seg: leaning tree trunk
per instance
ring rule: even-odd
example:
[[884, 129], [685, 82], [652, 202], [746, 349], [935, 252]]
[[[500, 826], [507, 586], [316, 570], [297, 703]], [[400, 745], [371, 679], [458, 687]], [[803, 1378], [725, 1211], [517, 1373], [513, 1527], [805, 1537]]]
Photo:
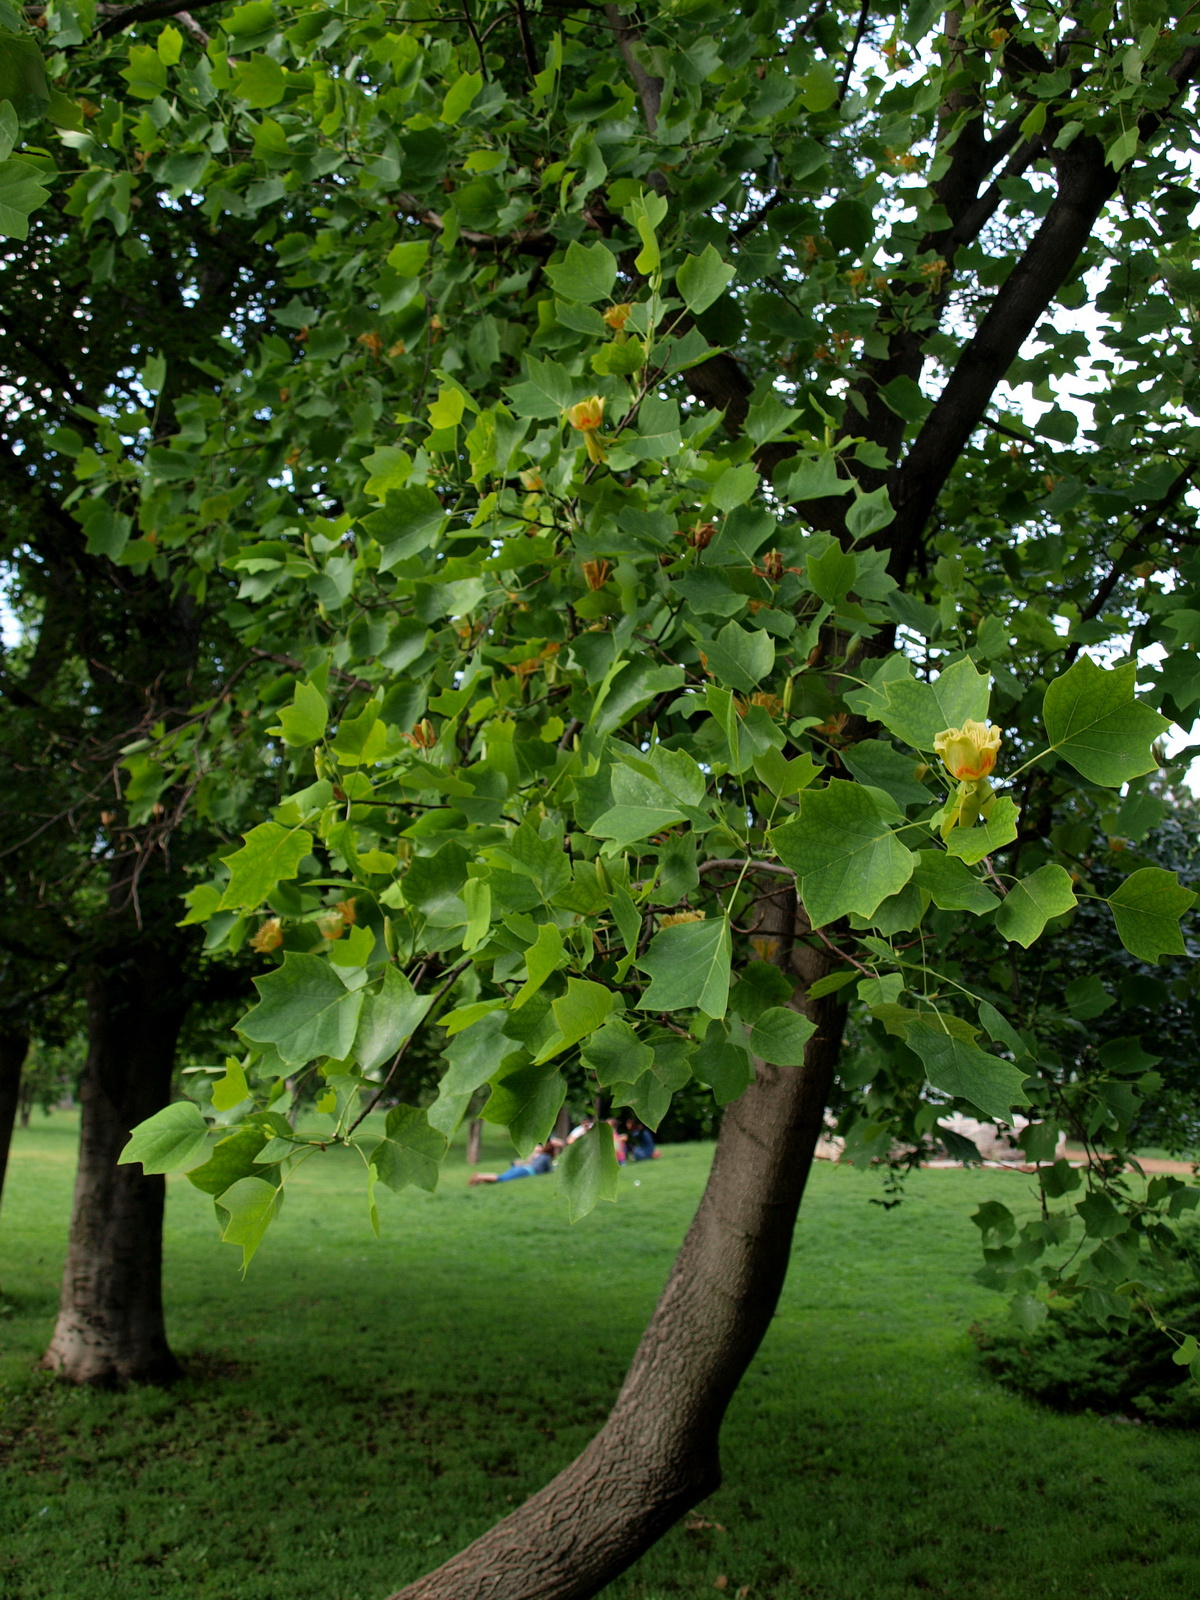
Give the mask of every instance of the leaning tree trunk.
[[769, 1326], [787, 1270], [794, 1224], [839, 1054], [844, 1011], [833, 998], [806, 1003], [806, 987], [829, 970], [828, 956], [792, 942], [797, 904], [791, 891], [761, 900], [757, 943], [802, 980], [793, 1002], [818, 1023], [801, 1068], [779, 1068], [756, 1062], [756, 1082], [726, 1111], [705, 1193], [607, 1423], [585, 1451], [549, 1484], [459, 1555], [390, 1600], [587, 1600], [626, 1569], [687, 1510], [718, 1487], [721, 1478], [717, 1438], [726, 1408]]
[[0, 1198], [2, 1198], [12, 1135], [19, 1105], [22, 1070], [29, 1046], [29, 1034], [13, 1029], [0, 1029]]
[[81, 1090], [81, 1134], [72, 1219], [57, 1324], [42, 1364], [77, 1383], [103, 1384], [132, 1381], [170, 1381], [180, 1370], [166, 1340], [161, 1289], [162, 1240], [165, 1182], [161, 1176], [145, 1176], [138, 1165], [116, 1165], [133, 1126], [164, 1107], [169, 1099], [176, 1043], [186, 1007], [180, 999], [184, 975], [174, 954], [148, 939], [137, 941], [116, 964], [94, 970], [89, 979], [87, 996], [88, 1050]]

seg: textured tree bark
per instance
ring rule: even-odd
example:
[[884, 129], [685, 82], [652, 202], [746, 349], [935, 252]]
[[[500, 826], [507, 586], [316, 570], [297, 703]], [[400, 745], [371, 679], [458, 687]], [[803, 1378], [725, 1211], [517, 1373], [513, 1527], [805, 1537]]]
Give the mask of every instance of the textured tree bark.
[[165, 1180], [143, 1174], [140, 1167], [116, 1165], [132, 1127], [168, 1103], [177, 1038], [187, 1005], [182, 999], [184, 973], [175, 951], [149, 939], [137, 942], [114, 964], [92, 971], [87, 989], [89, 1048], [81, 1089], [81, 1137], [70, 1235], [56, 1330], [41, 1364], [76, 1383], [101, 1385], [134, 1381], [170, 1382], [181, 1371], [167, 1343], [160, 1287]]
[[12, 1135], [19, 1104], [21, 1076], [29, 1044], [27, 1033], [12, 1029], [0, 1029], [0, 1200], [2, 1198]]
[[756, 1082], [726, 1110], [706, 1191], [610, 1416], [588, 1448], [546, 1487], [451, 1561], [393, 1596], [391, 1600], [586, 1600], [612, 1581], [668, 1530], [683, 1512], [714, 1491], [721, 1481], [718, 1437], [725, 1410], [770, 1324], [787, 1269], [794, 1225], [840, 1048], [844, 1012], [832, 998], [806, 1002], [806, 987], [829, 970], [829, 957], [794, 942], [795, 893], [785, 890], [759, 902], [759, 939], [801, 980], [793, 1002], [818, 1024], [801, 1068], [779, 1068], [756, 1062]]

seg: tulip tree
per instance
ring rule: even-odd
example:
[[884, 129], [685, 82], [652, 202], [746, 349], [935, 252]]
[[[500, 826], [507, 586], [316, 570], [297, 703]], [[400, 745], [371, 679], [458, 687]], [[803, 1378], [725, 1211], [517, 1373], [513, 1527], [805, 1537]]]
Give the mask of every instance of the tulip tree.
[[[811, 1154], [838, 1079], [853, 1153], [927, 1141], [956, 1107], [1005, 1124], [1019, 1112], [1044, 1205], [1023, 1227], [996, 1201], [979, 1210], [988, 1277], [1032, 1326], [1053, 1289], [1117, 1326], [1165, 1280], [1178, 1220], [1198, 1191], [1123, 1175], [1136, 1108], [1156, 1084], [1137, 1039], [1084, 1066], [1045, 1046], [1006, 960], [1097, 908], [1137, 963], [1180, 954], [1192, 891], [1140, 853], [1138, 817], [1159, 803], [1166, 730], [1200, 715], [1200, 576], [1189, 491], [1197, 461], [1191, 103], [1200, 42], [1168, 6], [980, 7], [675, 3], [640, 10], [483, 0], [455, 15], [429, 4], [206, 7], [168, 19], [168, 2], [105, 12], [56, 0], [42, 33], [62, 152], [48, 192], [92, 244], [97, 293], [114, 292], [140, 245], [138, 207], [153, 194], [201, 238], [227, 215], [256, 224], [244, 316], [177, 372], [172, 437], [132, 406], [96, 411], [94, 444], [59, 438], [79, 483], [70, 503], [93, 552], [186, 589], [234, 633], [221, 719], [180, 718], [127, 759], [140, 801], [192, 786], [205, 800], [269, 773], [277, 801], [215, 851], [186, 908], [210, 944], [268, 958], [224, 1067], [193, 1072], [188, 1096], [137, 1129], [124, 1160], [182, 1172], [214, 1198], [222, 1236], [250, 1260], [284, 1201], [291, 1173], [332, 1144], [360, 1149], [371, 1222], [381, 1186], [433, 1188], [447, 1143], [474, 1107], [528, 1153], [554, 1126], [572, 1073], [655, 1128], [684, 1084], [701, 1084], [725, 1111], [707, 1190], [608, 1423], [576, 1463], [407, 1596], [583, 1596], [598, 1591], [717, 1483], [720, 1417], [771, 1321]], [[557, 1179], [572, 1220], [619, 1194], [611, 1134], [603, 1123], [567, 1151]], [[413, 1038], [439, 1040], [446, 1065], [435, 1098], [367, 1124]], [[1105, 890], [1070, 829], [1129, 842], [1127, 871]], [[287, 1080], [316, 1080], [320, 1135], [290, 1127]], [[848, 1013], [875, 1039], [870, 1081], [840, 1047]], [[1099, 1152], [1085, 1175], [1053, 1159], [1061, 1128]]]

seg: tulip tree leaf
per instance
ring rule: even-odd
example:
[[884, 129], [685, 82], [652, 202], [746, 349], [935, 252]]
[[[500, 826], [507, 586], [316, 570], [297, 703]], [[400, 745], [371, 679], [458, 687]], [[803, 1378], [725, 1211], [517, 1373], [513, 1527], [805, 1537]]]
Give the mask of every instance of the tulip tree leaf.
[[715, 248], [709, 243], [699, 256], [687, 256], [676, 272], [676, 288], [690, 311], [698, 315], [706, 310], [719, 298], [736, 274], [736, 268], [724, 262]]
[[1050, 862], [1012, 886], [996, 913], [996, 930], [1006, 939], [1012, 940], [1027, 948], [1041, 935], [1047, 921], [1074, 908], [1077, 903], [1069, 874], [1059, 865]]
[[749, 1045], [752, 1052], [763, 1060], [778, 1066], [798, 1066], [803, 1064], [805, 1047], [815, 1030], [815, 1024], [808, 1018], [787, 1007], [771, 1007], [760, 1015], [754, 1025], [749, 1038]]
[[920, 850], [918, 863], [913, 880], [917, 887], [929, 894], [936, 907], [948, 910], [966, 910], [975, 915], [982, 915], [995, 909], [999, 903], [998, 896], [970, 872], [962, 860], [943, 851]]
[[615, 1202], [617, 1198], [619, 1173], [612, 1130], [606, 1122], [599, 1122], [567, 1148], [558, 1165], [558, 1187], [567, 1199], [570, 1222], [574, 1223], [590, 1213], [600, 1200]]
[[427, 1013], [432, 999], [432, 995], [418, 995], [399, 968], [389, 963], [385, 969], [380, 989], [365, 993], [360, 1019], [353, 1046], [353, 1056], [363, 1071], [368, 1073], [388, 1060], [411, 1035]]
[[545, 267], [545, 274], [561, 299], [589, 304], [610, 297], [617, 274], [617, 259], [605, 244], [598, 242], [586, 247], [574, 241], [568, 247], [563, 262]]
[[1007, 795], [995, 799], [990, 817], [985, 821], [970, 828], [954, 828], [945, 841], [946, 852], [969, 865], [974, 865], [993, 852], [1014, 841], [1017, 836], [1018, 807]]
[[271, 1222], [277, 1215], [282, 1204], [284, 1190], [260, 1177], [250, 1176], [239, 1180], [216, 1199], [217, 1211], [226, 1215], [220, 1236], [224, 1242], [242, 1246], [243, 1251], [242, 1270], [244, 1275]]
[[1012, 1107], [1029, 1103], [1023, 1085], [1026, 1073], [1016, 1066], [990, 1054], [924, 1020], [917, 1020], [906, 1026], [906, 1042], [922, 1061], [929, 1081], [934, 1087], [969, 1102], [989, 1117], [1011, 1122]]
[[432, 1194], [436, 1188], [441, 1162], [447, 1147], [446, 1136], [430, 1126], [425, 1110], [401, 1104], [389, 1111], [385, 1125], [385, 1137], [372, 1151], [369, 1159], [380, 1181], [396, 1192], [411, 1184]]
[[558, 1068], [552, 1064], [536, 1063], [517, 1067], [491, 1079], [491, 1094], [481, 1113], [484, 1120], [507, 1127], [519, 1156], [526, 1156], [549, 1135], [566, 1097], [567, 1085]]
[[118, 1164], [140, 1163], [146, 1175], [190, 1170], [203, 1164], [209, 1152], [208, 1127], [198, 1106], [191, 1099], [171, 1103], [135, 1127], [129, 1140], [118, 1158]]
[[473, 1094], [504, 1064], [507, 1058], [528, 1059], [503, 1032], [508, 1014], [502, 1010], [493, 1010], [460, 1032], [444, 1050], [447, 1070], [440, 1083], [438, 1095], [428, 1110], [429, 1125], [449, 1138], [456, 1131]]
[[961, 727], [967, 720], [984, 721], [989, 713], [989, 675], [978, 671], [969, 657], [964, 657], [943, 670], [930, 684], [907, 676], [886, 682], [886, 704], [877, 711], [878, 720], [892, 733], [914, 748], [930, 752], [938, 734], [952, 727]]
[[1148, 867], [1136, 871], [1108, 898], [1121, 942], [1132, 955], [1143, 961], [1158, 963], [1164, 954], [1186, 954], [1178, 920], [1194, 905], [1196, 894], [1180, 885], [1176, 874], [1160, 868]]
[[349, 991], [328, 961], [314, 955], [287, 951], [281, 968], [253, 980], [260, 996], [259, 1004], [240, 1021], [238, 1030], [253, 1042], [273, 1045], [284, 1063], [300, 1065], [323, 1055], [342, 1061], [351, 1054], [363, 1004], [363, 991]]
[[600, 1088], [609, 1088], [616, 1084], [636, 1082], [652, 1065], [655, 1059], [653, 1049], [641, 1041], [631, 1027], [622, 1018], [610, 1016], [601, 1028], [591, 1035], [581, 1054], [584, 1065], [594, 1071]]
[[723, 1017], [727, 1005], [730, 976], [732, 947], [728, 922], [724, 917], [676, 924], [660, 930], [637, 965], [653, 980], [637, 1003], [642, 1010], [669, 1011], [697, 1008], [711, 1017]]
[[806, 790], [801, 794], [799, 816], [773, 831], [770, 837], [781, 860], [797, 873], [801, 897], [814, 927], [821, 927], [851, 912], [870, 917], [881, 902], [904, 887], [914, 871], [917, 857], [898, 840], [875, 797], [860, 784], [836, 781], [823, 790]]
[[230, 878], [217, 909], [254, 909], [261, 905], [278, 883], [295, 878], [301, 862], [311, 852], [313, 839], [303, 827], [287, 828], [273, 822], [259, 824], [245, 836], [242, 848], [225, 859], [230, 871]]
[[1154, 770], [1159, 765], [1152, 748], [1154, 742], [1170, 725], [1168, 720], [1134, 697], [1138, 666], [1133, 661], [1106, 671], [1082, 655], [1065, 674], [1048, 685], [1043, 704], [1043, 718], [1050, 745], [1086, 778], [1105, 787], [1116, 788], [1131, 779]]

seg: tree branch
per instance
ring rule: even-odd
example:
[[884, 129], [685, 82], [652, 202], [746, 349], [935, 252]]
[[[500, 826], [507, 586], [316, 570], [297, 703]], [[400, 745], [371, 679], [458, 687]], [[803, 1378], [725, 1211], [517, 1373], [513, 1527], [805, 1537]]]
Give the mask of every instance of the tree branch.
[[[143, 3], [119, 8], [101, 4], [96, 9], [105, 17], [96, 30], [97, 37], [108, 38], [140, 23], [170, 17], [185, 17], [186, 13], [181, 12], [177, 0], [143, 0]], [[216, 0], [201, 0], [195, 9], [211, 9]], [[185, 23], [191, 30], [195, 29], [194, 19], [187, 17]]]
[[650, 134], [655, 135], [660, 110], [663, 80], [649, 75], [636, 55], [634, 47], [640, 42], [640, 33], [625, 21], [617, 4], [609, 3], [604, 6], [604, 12], [641, 100], [645, 121]]

